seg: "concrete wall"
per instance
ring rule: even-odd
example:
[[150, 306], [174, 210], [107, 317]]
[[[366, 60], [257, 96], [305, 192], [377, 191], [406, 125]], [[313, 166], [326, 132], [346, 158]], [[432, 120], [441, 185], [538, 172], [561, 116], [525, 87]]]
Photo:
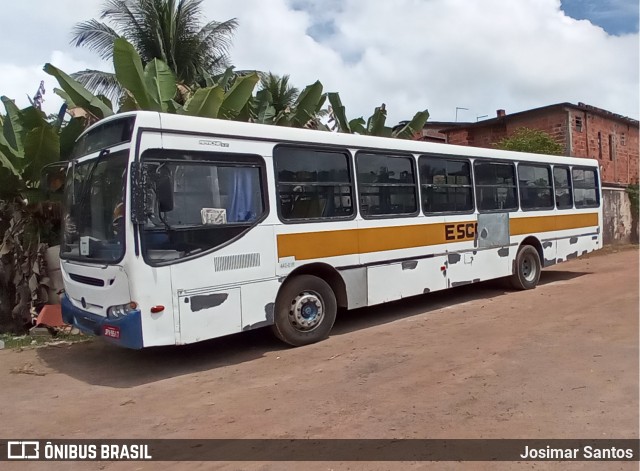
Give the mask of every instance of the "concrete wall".
[[638, 232], [637, 215], [633, 216], [630, 201], [627, 193], [624, 188], [620, 188], [602, 187], [603, 201], [603, 240], [605, 244], [630, 243], [638, 240]]

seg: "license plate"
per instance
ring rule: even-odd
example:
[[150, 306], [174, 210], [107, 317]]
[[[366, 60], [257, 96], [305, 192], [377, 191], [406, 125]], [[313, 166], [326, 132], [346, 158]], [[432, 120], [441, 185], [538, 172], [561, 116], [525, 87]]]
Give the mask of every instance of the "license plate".
[[112, 338], [117, 339], [121, 338], [120, 337], [120, 330], [118, 327], [108, 326], [103, 326], [103, 336]]

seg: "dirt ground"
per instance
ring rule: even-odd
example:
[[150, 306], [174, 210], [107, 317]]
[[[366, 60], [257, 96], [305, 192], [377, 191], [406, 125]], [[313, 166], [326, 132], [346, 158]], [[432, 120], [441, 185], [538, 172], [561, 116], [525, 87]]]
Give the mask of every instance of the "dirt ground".
[[[271, 337], [267, 329], [188, 346], [136, 351], [122, 350], [99, 341], [60, 347], [0, 351], [0, 438], [112, 438], [638, 438], [638, 344], [638, 250], [611, 250], [544, 270], [539, 288], [524, 292], [505, 291], [497, 282], [483, 283], [341, 314], [329, 340], [299, 349], [288, 348]], [[378, 463], [356, 462], [296, 463], [90, 463], [0, 463], [3, 469], [228, 469], [426, 469], [513, 469], [517, 463]], [[526, 469], [637, 469], [637, 463], [528, 463], [519, 464]], [[38, 374], [19, 374], [20, 369]]]

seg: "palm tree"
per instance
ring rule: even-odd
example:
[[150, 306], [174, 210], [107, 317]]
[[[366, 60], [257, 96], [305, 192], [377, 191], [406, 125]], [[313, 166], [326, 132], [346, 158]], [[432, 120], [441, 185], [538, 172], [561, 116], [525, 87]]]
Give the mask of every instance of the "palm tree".
[[[113, 40], [122, 36], [135, 47], [145, 64], [155, 58], [162, 60], [172, 69], [179, 82], [188, 86], [204, 84], [204, 76], [218, 73], [228, 67], [229, 63], [228, 51], [231, 44], [231, 38], [237, 26], [237, 19], [232, 19], [222, 22], [211, 21], [202, 26], [202, 0], [108, 0], [103, 4], [100, 20], [92, 19], [76, 24], [71, 43], [77, 47], [86, 47], [95, 52], [103, 59], [111, 59], [113, 52]], [[91, 92], [103, 94], [111, 98], [119, 98], [121, 90], [114, 74], [95, 70], [86, 70], [75, 73], [73, 77], [87, 87]]]
[[276, 115], [294, 104], [299, 95], [299, 89], [289, 84], [289, 75], [285, 75], [281, 77], [270, 72], [260, 74], [260, 90], [266, 90], [270, 93], [272, 100], [271, 104], [274, 108]]

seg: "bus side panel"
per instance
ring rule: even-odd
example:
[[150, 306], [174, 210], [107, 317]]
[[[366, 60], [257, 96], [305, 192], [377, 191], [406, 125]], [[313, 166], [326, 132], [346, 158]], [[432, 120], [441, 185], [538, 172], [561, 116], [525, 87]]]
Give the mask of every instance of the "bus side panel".
[[245, 284], [241, 287], [242, 317], [242, 331], [254, 329], [274, 324], [274, 310], [276, 297], [281, 284], [277, 279]]
[[[218, 337], [242, 331], [243, 327], [265, 319], [265, 314], [262, 310], [259, 317], [253, 310], [248, 319], [243, 320], [243, 315], [241, 295], [243, 286], [250, 284], [261, 284], [270, 280], [275, 280], [275, 248], [273, 242], [273, 226], [258, 225], [231, 243], [207, 255], [184, 262], [171, 265], [172, 284], [179, 314], [179, 343], [184, 344]], [[261, 293], [259, 302], [264, 302], [268, 293]], [[247, 303], [253, 302], [249, 297]], [[272, 300], [276, 298], [273, 292]]]
[[226, 288], [215, 291], [204, 291], [196, 293], [185, 293], [178, 297], [180, 321], [180, 343], [190, 343], [239, 332], [241, 319], [240, 314], [241, 307], [240, 296], [241, 288]]
[[592, 234], [585, 234], [562, 238], [558, 240], [557, 262], [567, 261], [581, 256], [598, 249], [598, 240], [600, 236], [594, 233]]
[[409, 260], [385, 265], [371, 266], [367, 268], [368, 290], [368, 304], [372, 305], [395, 300], [402, 298], [440, 290], [447, 288], [446, 281], [445, 256], [434, 257], [415, 260]]
[[541, 263], [542, 267], [547, 267], [556, 264], [557, 246], [557, 240], [553, 239], [549, 240], [546, 240], [545, 237], [549, 238], [549, 234], [543, 234], [541, 241], [543, 253], [543, 257]]
[[[131, 279], [132, 299], [138, 303], [141, 308], [141, 318], [144, 347], [176, 344], [176, 324], [178, 320], [177, 308], [174, 313], [174, 302], [172, 294], [171, 275], [171, 267], [151, 267], [144, 265], [141, 257], [133, 262], [130, 266], [136, 265], [136, 269], [131, 271]], [[155, 306], [164, 306], [163, 310], [157, 313], [153, 313], [149, 310]]]
[[451, 255], [448, 271], [448, 287], [454, 287], [488, 280], [506, 276], [510, 274], [514, 248], [507, 246], [507, 247], [479, 249], [469, 252], [459, 254], [459, 258], [456, 264], [451, 264]]

